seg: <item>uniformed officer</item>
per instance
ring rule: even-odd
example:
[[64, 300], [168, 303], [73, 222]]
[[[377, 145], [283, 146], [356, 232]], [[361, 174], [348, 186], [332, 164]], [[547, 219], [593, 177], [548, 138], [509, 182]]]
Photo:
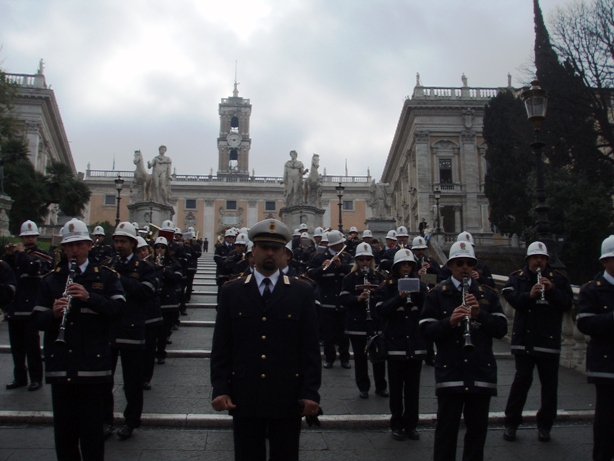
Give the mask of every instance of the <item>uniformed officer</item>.
[[[110, 337], [114, 376], [119, 356], [121, 355], [124, 394], [126, 398], [126, 407], [124, 411], [124, 425], [116, 432], [121, 441], [131, 437], [133, 430], [140, 426], [143, 406], [143, 374], [145, 339], [146, 302], [154, 298], [156, 289], [156, 282], [153, 268], [143, 263], [136, 254], [137, 240], [137, 231], [130, 222], [120, 222], [113, 235], [113, 239], [117, 260], [107, 260], [101, 265], [113, 267], [120, 276], [120, 281], [125, 292], [126, 302], [122, 307], [119, 319], [112, 323]], [[113, 411], [114, 407], [113, 390], [113, 383], [108, 383], [105, 394], [105, 435], [110, 436], [113, 432]]]
[[[181, 265], [181, 269], [182, 277], [178, 293], [179, 303], [179, 311], [182, 316], [187, 316], [186, 299], [186, 293], [188, 278], [188, 267], [193, 256], [192, 250], [183, 240], [183, 235], [182, 230], [178, 227], [176, 227], [174, 233], [174, 241], [169, 243], [169, 252]], [[180, 322], [178, 316], [173, 329], [177, 329]]]
[[[455, 459], [458, 433], [461, 415], [464, 415], [466, 430], [463, 453], [463, 460], [482, 460], [487, 431], [490, 399], [497, 394], [497, 367], [492, 348], [492, 338], [501, 339], [507, 332], [507, 320], [495, 291], [487, 286], [482, 285], [470, 276], [477, 262], [472, 246], [466, 242], [456, 242], [451, 246], [448, 264], [453, 276], [429, 292], [421, 315], [420, 330], [424, 338], [434, 340], [438, 351], [435, 362], [436, 392], [438, 403], [433, 460], [439, 461]], [[465, 346], [468, 341], [464, 338], [468, 316], [470, 321], [469, 337], [474, 349]]]
[[541, 385], [541, 406], [537, 414], [538, 440], [545, 442], [550, 441], [550, 431], [557, 414], [557, 396], [559, 360], [560, 356], [563, 313], [571, 309], [573, 301], [572, 289], [566, 277], [548, 265], [549, 254], [544, 243], [538, 241], [528, 245], [526, 259], [527, 264], [522, 269], [511, 274], [501, 293], [514, 309], [514, 318], [511, 349], [515, 359], [516, 371], [505, 411], [505, 422], [506, 428], [503, 435], [505, 440], [512, 441], [516, 439], [516, 429], [523, 421], [522, 412], [533, 378], [533, 369], [537, 367]]
[[398, 251], [399, 247], [397, 245], [397, 234], [395, 230], [389, 230], [385, 238], [386, 246], [380, 251], [379, 258], [380, 262], [377, 270], [384, 271], [387, 275], [390, 271], [394, 260], [394, 254]]
[[247, 246], [249, 242], [247, 234], [243, 233], [237, 234], [234, 244], [234, 248], [230, 252], [226, 258], [224, 262], [224, 273], [228, 274], [232, 274], [236, 273], [235, 269], [238, 264], [245, 259], [245, 255]]
[[[227, 229], [225, 233], [224, 240], [222, 243], [217, 243], [215, 246], [214, 260], [216, 264], [216, 283], [220, 288], [229, 278], [230, 274], [226, 273], [224, 264], [231, 251], [233, 250], [236, 235], [232, 229]], [[218, 300], [219, 298], [219, 288], [218, 290]]]
[[110, 323], [118, 318], [125, 302], [124, 292], [117, 273], [87, 259], [92, 244], [87, 227], [82, 221], [74, 219], [64, 225], [61, 244], [71, 265], [63, 263], [43, 278], [37, 303], [32, 315], [38, 328], [45, 331], [44, 341], [46, 382], [51, 385], [56, 453], [58, 460], [104, 460], [103, 402], [104, 387], [112, 381], [112, 357], [109, 343]]
[[212, 407], [218, 411], [229, 410], [233, 418], [235, 459], [241, 461], [263, 461], [267, 460], [266, 439], [268, 433], [270, 461], [295, 461], [299, 459], [299, 443], [302, 415], [317, 415], [319, 408], [319, 390], [321, 378], [321, 361], [318, 340], [318, 329], [312, 289], [304, 282], [281, 274], [279, 267], [285, 244], [292, 238], [288, 228], [278, 220], [268, 219], [250, 228], [249, 237], [253, 244], [255, 271], [249, 276], [230, 282], [222, 287], [213, 339], [211, 357]]
[[319, 284], [322, 298], [322, 315], [321, 320], [324, 339], [324, 349], [325, 359], [324, 368], [332, 368], [333, 364], [336, 359], [335, 345], [337, 347], [342, 368], [350, 369], [349, 339], [344, 335], [346, 310], [340, 301], [340, 294], [342, 290], [343, 278], [350, 273], [352, 266], [351, 256], [346, 253], [340, 253], [344, 246], [345, 238], [340, 231], [335, 230], [328, 233], [328, 246], [325, 252], [317, 254], [313, 257], [309, 266], [308, 275]]
[[360, 242], [358, 235], [358, 230], [356, 226], [351, 226], [348, 232], [348, 236], [345, 243], [346, 245], [346, 251], [353, 257], [355, 253], [355, 248]]
[[16, 280], [13, 272], [9, 264], [4, 261], [0, 260], [0, 308], [5, 317], [2, 321], [6, 321], [6, 316], [8, 312], [9, 304], [13, 301], [16, 289]]
[[301, 237], [301, 242], [299, 248], [294, 250], [293, 255], [293, 259], [296, 263], [295, 268], [299, 274], [303, 274], [307, 272], [310, 260], [317, 252], [317, 248], [313, 240], [312, 240], [307, 232], [303, 232], [300, 237]]
[[[480, 285], [487, 285], [492, 288], [495, 288], [495, 283], [489, 268], [483, 261], [477, 260], [477, 262], [471, 273], [471, 277], [477, 281]], [[463, 231], [457, 237], [457, 242], [462, 242], [470, 244], [475, 249], [475, 245], [473, 237], [469, 232]], [[452, 270], [446, 264], [440, 268], [440, 271], [438, 279], [440, 282], [448, 279], [452, 274]]]
[[409, 248], [409, 234], [408, 229], [404, 226], [399, 226], [396, 231], [397, 243], [397, 245], [400, 249]]
[[185, 294], [185, 302], [188, 303], [191, 301], [191, 294], [192, 296], [194, 278], [198, 268], [198, 261], [202, 254], [201, 245], [194, 239], [195, 235], [194, 227], [187, 228], [191, 238], [185, 242], [185, 246], [191, 248], [191, 255], [187, 265], [187, 280]]
[[[369, 339], [380, 332], [380, 320], [375, 308], [375, 303], [373, 299], [373, 292], [384, 281], [384, 275], [375, 270], [375, 265], [371, 247], [366, 243], [359, 243], [356, 248], [354, 263], [350, 273], [344, 277], [340, 297], [340, 301], [347, 310], [345, 334], [349, 337], [354, 354], [355, 381], [359, 391], [359, 397], [364, 399], [368, 398], [371, 385], [368, 370], [368, 356], [365, 349]], [[387, 385], [385, 377], [385, 361], [372, 363], [375, 386], [375, 393], [383, 397], [388, 397]]]
[[37, 226], [34, 222], [29, 220], [22, 223], [20, 235], [22, 242], [15, 245], [7, 245], [5, 260], [11, 266], [17, 282], [15, 296], [13, 302], [6, 307], [6, 317], [8, 321], [9, 337], [14, 366], [14, 380], [6, 385], [6, 389], [14, 389], [28, 385], [28, 374], [30, 379], [28, 390], [35, 391], [42, 387], [43, 367], [41, 353], [39, 332], [31, 318], [31, 314], [36, 302], [36, 298], [40, 290], [41, 276], [50, 270], [50, 257], [40, 251], [35, 243], [39, 234]]
[[595, 384], [596, 399], [593, 428], [593, 461], [609, 461], [614, 459], [614, 439], [612, 432], [614, 425], [614, 359], [614, 300], [614, 236], [609, 236], [602, 243], [600, 260], [605, 270], [581, 288], [578, 301], [577, 327], [583, 334], [591, 336], [588, 346], [586, 367], [588, 382]]
[[94, 237], [93, 241], [94, 241], [92, 249], [90, 252], [89, 257], [98, 264], [114, 255], [114, 251], [112, 247], [104, 243], [105, 237], [105, 229], [101, 226], [96, 226], [93, 233]]
[[400, 249], [395, 255], [391, 275], [376, 293], [376, 307], [384, 325], [383, 330], [388, 352], [388, 377], [390, 392], [391, 429], [394, 440], [416, 440], [420, 438], [417, 428], [419, 416], [420, 381], [422, 361], [426, 355], [426, 344], [419, 331], [419, 319], [427, 292], [426, 285], [418, 281], [418, 286], [415, 292], [399, 291], [399, 278], [414, 278], [416, 262], [413, 253], [407, 249]]

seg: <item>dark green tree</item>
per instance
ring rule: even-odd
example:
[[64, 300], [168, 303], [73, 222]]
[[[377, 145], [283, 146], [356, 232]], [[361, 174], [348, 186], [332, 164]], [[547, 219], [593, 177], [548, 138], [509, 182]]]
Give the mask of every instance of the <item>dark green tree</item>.
[[79, 216], [90, 199], [91, 192], [85, 183], [75, 178], [69, 166], [60, 162], [54, 161], [47, 167], [47, 184], [49, 204], [55, 203], [59, 204], [60, 209], [66, 216]]

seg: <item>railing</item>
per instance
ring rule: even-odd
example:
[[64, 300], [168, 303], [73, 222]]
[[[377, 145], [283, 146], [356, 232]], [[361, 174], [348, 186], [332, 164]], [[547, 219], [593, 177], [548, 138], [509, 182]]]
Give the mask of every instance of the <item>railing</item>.
[[44, 75], [40, 74], [23, 74], [5, 73], [5, 78], [8, 83], [15, 84], [23, 87], [27, 87], [46, 88], [45, 80]]
[[440, 189], [440, 191], [445, 192], [462, 192], [462, 184], [460, 183], [435, 183], [433, 186]]
[[[499, 234], [487, 233], [482, 233], [472, 232], [471, 234], [474, 240], [476, 246], [482, 246], [491, 247], [495, 246], [502, 247], [510, 247], [525, 248], [527, 243], [523, 240], [510, 238]], [[446, 249], [457, 241], [458, 233], [443, 233], [443, 239]]]
[[498, 88], [485, 88], [455, 87], [423, 87], [419, 86], [414, 88], [414, 93], [412, 99], [482, 99], [486, 100], [494, 97], [498, 94], [499, 90]]
[[134, 171], [105, 170], [86, 170], [86, 178], [117, 178], [118, 174], [123, 178], [130, 178], [134, 177]]

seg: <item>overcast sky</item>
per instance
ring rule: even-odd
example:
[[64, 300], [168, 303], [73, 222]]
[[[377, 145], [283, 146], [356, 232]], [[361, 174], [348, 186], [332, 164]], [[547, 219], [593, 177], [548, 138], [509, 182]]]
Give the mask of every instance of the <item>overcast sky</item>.
[[[0, 66], [8, 73], [35, 73], [40, 59], [44, 58], [47, 83], [54, 88], [77, 169], [111, 169], [115, 155], [117, 170], [134, 170], [133, 151], [140, 148], [147, 160], [156, 155], [159, 144], [165, 144], [178, 174], [206, 174], [219, 168], [216, 139], [219, 131], [218, 105], [221, 99], [232, 95], [236, 60], [240, 95], [252, 102], [250, 169], [258, 175], [281, 176], [289, 151], [295, 148], [306, 165], [314, 152], [320, 154], [320, 173], [344, 174], [346, 158], [350, 175], [381, 175], [405, 97], [412, 94], [418, 71], [423, 85], [461, 87], [461, 75], [465, 72], [470, 87], [506, 87], [508, 71], [513, 75], [513, 85], [520, 86], [527, 80], [521, 68], [531, 61], [534, 37], [532, 0], [237, 0], [233, 1], [185, 0], [0, 0]], [[546, 19], [556, 6], [567, 4], [562, 0], [540, 0]]]

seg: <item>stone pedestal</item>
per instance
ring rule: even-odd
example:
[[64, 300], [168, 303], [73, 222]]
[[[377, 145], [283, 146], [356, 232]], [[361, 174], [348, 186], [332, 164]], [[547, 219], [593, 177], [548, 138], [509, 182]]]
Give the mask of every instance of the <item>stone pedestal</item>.
[[291, 231], [292, 231], [300, 226], [301, 222], [307, 224], [310, 236], [312, 235], [315, 228], [318, 227], [322, 227], [325, 210], [311, 205], [305, 205], [301, 206], [294, 206], [281, 208], [279, 212], [280, 217], [283, 223], [289, 227]]
[[391, 218], [370, 218], [365, 221], [366, 228], [372, 231], [373, 237], [377, 239], [385, 246], [385, 237], [389, 230], [396, 230], [396, 221]]
[[153, 202], [146, 202], [143, 201], [139, 202], [128, 204], [129, 216], [129, 222], [138, 222], [140, 226], [152, 223], [158, 226], [160, 226], [163, 221], [167, 220], [171, 220], [174, 214], [174, 210], [172, 206]]
[[9, 212], [11, 209], [14, 201], [7, 195], [1, 192], [0, 197], [0, 237], [6, 237], [10, 236], [9, 225]]

